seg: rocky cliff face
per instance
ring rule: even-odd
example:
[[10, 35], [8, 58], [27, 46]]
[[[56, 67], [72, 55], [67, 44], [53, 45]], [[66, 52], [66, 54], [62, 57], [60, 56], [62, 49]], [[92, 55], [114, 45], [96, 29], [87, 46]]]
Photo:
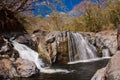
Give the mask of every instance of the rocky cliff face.
[[67, 33], [65, 32], [57, 31], [53, 31], [49, 33], [41, 32], [34, 33], [32, 36], [33, 36], [33, 40], [36, 41], [37, 41], [38, 46], [38, 50], [41, 56], [47, 59], [46, 60], [46, 61], [51, 64], [52, 62], [52, 64], [55, 63], [67, 63], [69, 61], [68, 58], [68, 48], [67, 50], [68, 45], [67, 38]]
[[[43, 36], [43, 35], [36, 36], [39, 38], [37, 42], [38, 42], [39, 46], [38, 46], [40, 51], [49, 58], [50, 63], [67, 63], [69, 61], [68, 46], [68, 37], [67, 32], [53, 31], [49, 33]], [[107, 48], [108, 49], [110, 54], [113, 55], [117, 50], [117, 32], [115, 31], [103, 31], [98, 33], [84, 32], [79, 32], [84, 36], [84, 40], [85, 39], [95, 46], [97, 48], [98, 54], [96, 55], [101, 56], [102, 56], [102, 50]]]
[[46, 41], [48, 48], [48, 52], [52, 60], [52, 62], [57, 63], [67, 63], [69, 61], [68, 56], [68, 45], [67, 36], [67, 32], [54, 31], [54, 32], [49, 33], [46, 37]]

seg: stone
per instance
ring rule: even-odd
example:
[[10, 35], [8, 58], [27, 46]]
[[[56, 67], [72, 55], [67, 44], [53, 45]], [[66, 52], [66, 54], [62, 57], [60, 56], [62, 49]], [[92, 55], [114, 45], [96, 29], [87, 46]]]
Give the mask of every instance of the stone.
[[15, 38], [16, 41], [22, 44], [24, 44], [28, 46], [32, 49], [36, 51], [38, 51], [37, 42], [32, 40], [32, 35], [26, 34], [22, 34], [24, 35], [20, 35]]
[[120, 51], [117, 51], [119, 52], [115, 52], [117, 53], [112, 57], [107, 66], [106, 70], [106, 74], [107, 80], [120, 80]]
[[21, 77], [29, 77], [33, 75], [33, 74], [37, 74], [39, 71], [34, 63], [30, 61], [19, 58], [14, 62], [14, 66], [15, 65], [18, 75]]
[[18, 57], [16, 61], [11, 61], [11, 59], [9, 58], [0, 58], [0, 78], [9, 79], [7, 78], [20, 77], [29, 77], [33, 75], [38, 73], [39, 71], [34, 63], [30, 61], [19, 58]]
[[98, 70], [97, 71], [94, 75], [91, 80], [105, 80], [106, 67]]
[[117, 32], [115, 31], [103, 31], [96, 33], [95, 38], [96, 36], [96, 46], [100, 48], [101, 50], [103, 46], [104, 46], [108, 47], [111, 53], [112, 54], [116, 53], [117, 49]]
[[63, 64], [64, 62], [64, 64], [68, 62], [69, 61], [68, 56], [68, 50], [67, 47], [68, 47], [67, 43], [68, 45], [67, 40], [67, 32], [63, 31], [62, 32], [60, 31], [54, 31], [50, 32], [47, 36], [46, 34], [46, 37], [45, 37], [48, 48], [48, 52], [50, 56], [52, 63], [60, 64], [58, 63], [62, 64], [61, 63]]
[[99, 70], [98, 70], [92, 78], [91, 80], [120, 80], [120, 51], [117, 51], [113, 57], [111, 58], [106, 67]]

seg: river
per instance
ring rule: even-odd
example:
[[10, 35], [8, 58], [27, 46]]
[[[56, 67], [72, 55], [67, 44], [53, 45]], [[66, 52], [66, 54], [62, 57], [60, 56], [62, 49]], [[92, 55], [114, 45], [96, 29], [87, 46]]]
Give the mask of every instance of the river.
[[41, 73], [37, 75], [32, 76], [28, 78], [15, 78], [11, 80], [90, 80], [97, 70], [101, 68], [106, 66], [108, 62], [109, 59], [101, 59], [99, 60], [98, 60], [90, 62], [81, 62], [73, 64], [58, 65], [55, 65], [50, 68], [55, 69], [59, 69], [57, 68], [62, 69], [66, 69], [70, 71], [69, 73], [53, 73], [51, 74]]

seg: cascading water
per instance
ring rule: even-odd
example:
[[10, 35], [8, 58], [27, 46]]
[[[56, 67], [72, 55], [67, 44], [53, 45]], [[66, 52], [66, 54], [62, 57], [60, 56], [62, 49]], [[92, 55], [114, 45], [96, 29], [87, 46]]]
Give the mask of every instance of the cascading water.
[[69, 53], [69, 58], [70, 62], [73, 61], [81, 60], [85, 60], [97, 58], [97, 51], [95, 47], [86, 40], [84, 38], [81, 34], [77, 33], [73, 33], [69, 32], [67, 33], [68, 39], [68, 47], [69, 51], [68, 49]]
[[102, 57], [110, 57], [110, 52], [108, 47], [104, 46], [102, 48]]
[[61, 69], [52, 69], [43, 67], [44, 65], [44, 64], [40, 58], [39, 59], [39, 54], [25, 45], [23, 44], [21, 44], [15, 41], [12, 41], [13, 43], [14, 48], [19, 52], [21, 58], [24, 59], [31, 61], [35, 63], [38, 69], [40, 69], [40, 72], [49, 73], [63, 72], [68, 73], [69, 71]]
[[19, 52], [20, 56], [22, 59], [26, 59], [35, 63], [38, 69], [39, 69], [43, 68], [40, 66], [44, 66], [44, 63], [41, 62], [43, 61], [39, 59], [39, 57], [38, 53], [34, 51], [28, 47], [22, 44], [20, 44], [17, 42], [13, 41], [14, 48]]

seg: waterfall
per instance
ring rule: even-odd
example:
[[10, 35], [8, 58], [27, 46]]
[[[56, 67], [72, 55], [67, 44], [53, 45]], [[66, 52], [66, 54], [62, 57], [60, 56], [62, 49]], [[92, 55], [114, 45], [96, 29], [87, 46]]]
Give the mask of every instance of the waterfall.
[[69, 73], [69, 71], [68, 70], [58, 69], [51, 69], [47, 67], [48, 68], [44, 67], [44, 62], [43, 64], [42, 59], [39, 58], [39, 54], [30, 48], [23, 44], [21, 44], [15, 41], [12, 41], [14, 48], [18, 51], [21, 58], [24, 59], [34, 62], [37, 67], [40, 71], [40, 72], [47, 73], [51, 73], [62, 72]]
[[17, 42], [13, 41], [14, 48], [18, 51], [20, 56], [22, 59], [26, 59], [35, 63], [38, 69], [39, 69], [43, 68], [41, 67], [44, 66], [44, 64], [40, 58], [39, 60], [39, 56], [38, 53], [26, 46], [27, 45], [20, 44]]
[[102, 49], [102, 57], [110, 57], [110, 52], [108, 47], [107, 46], [103, 46]]
[[97, 51], [95, 47], [86, 40], [84, 38], [81, 34], [77, 33], [75, 33], [67, 32], [68, 40], [68, 45], [69, 57], [70, 63], [72, 61], [85, 60], [97, 58]]

